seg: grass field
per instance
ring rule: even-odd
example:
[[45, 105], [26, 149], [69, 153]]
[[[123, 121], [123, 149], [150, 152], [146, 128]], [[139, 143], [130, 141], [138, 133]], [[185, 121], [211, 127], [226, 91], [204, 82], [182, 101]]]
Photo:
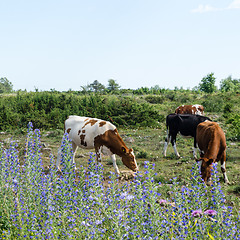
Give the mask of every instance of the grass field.
[[[169, 143], [166, 159], [162, 154], [166, 131], [164, 123], [160, 124], [158, 129], [146, 128], [142, 128], [134, 129], [130, 128], [118, 129], [120, 134], [127, 146], [133, 148], [140, 170], [143, 166], [146, 160], [155, 163], [155, 169], [156, 173], [155, 180], [167, 184], [171, 183], [172, 178], [177, 177], [178, 181], [184, 184], [185, 180], [190, 178], [190, 170], [194, 161], [192, 152], [193, 150], [193, 138], [182, 138], [181, 136], [177, 136], [177, 148], [182, 158], [178, 159], [175, 155], [172, 147]], [[227, 163], [226, 161], [227, 174], [231, 185], [225, 185], [221, 173], [220, 174], [220, 181], [223, 187], [224, 192], [228, 197], [230, 201], [237, 200], [240, 195], [240, 142], [235, 142], [227, 141]], [[58, 149], [61, 143], [63, 132], [60, 128], [54, 130], [41, 132], [42, 152], [45, 163], [47, 166], [49, 162], [49, 153], [51, 152], [56, 160], [56, 158]], [[0, 141], [3, 142], [5, 146], [8, 146], [11, 140], [18, 142], [19, 146], [20, 154], [24, 155], [26, 134], [4, 133], [0, 134]], [[87, 162], [91, 151], [78, 148], [76, 155], [76, 162], [78, 166], [82, 165], [87, 167]], [[109, 158], [103, 155], [104, 176], [108, 177], [110, 171], [115, 171]], [[117, 163], [119, 168], [122, 173], [122, 178], [131, 178], [132, 172], [123, 165], [119, 157], [117, 155]], [[218, 170], [220, 173], [220, 166], [218, 166]]]

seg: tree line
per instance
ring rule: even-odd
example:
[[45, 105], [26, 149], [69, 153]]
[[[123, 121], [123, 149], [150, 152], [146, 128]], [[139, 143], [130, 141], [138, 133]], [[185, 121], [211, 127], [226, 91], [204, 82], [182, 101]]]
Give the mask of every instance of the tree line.
[[[158, 85], [149, 88], [147, 87], [142, 87], [135, 90], [131, 89], [121, 89], [121, 86], [117, 82], [117, 81], [113, 79], [108, 79], [108, 84], [106, 87], [97, 80], [95, 80], [91, 83], [85, 86], [81, 86], [79, 92], [86, 94], [93, 92], [96, 93], [124, 93], [143, 94], [152, 94], [156, 93], [157, 94], [165, 91], [166, 89], [162, 88]], [[191, 90], [194, 91], [208, 93], [212, 93], [218, 91], [216, 84], [216, 79], [213, 72], [203, 77], [198, 86], [196, 86]], [[231, 92], [240, 91], [240, 79], [235, 79], [231, 77], [233, 76], [228, 76], [228, 77], [220, 81], [220, 87], [219, 91], [224, 92]], [[0, 78], [0, 93], [8, 93], [13, 92], [13, 84], [5, 77]], [[182, 90], [182, 88], [175, 87], [175, 90]], [[51, 92], [56, 92], [56, 89], [50, 89]], [[37, 92], [39, 91], [36, 87], [35, 91]], [[72, 91], [70, 88], [68, 91]]]

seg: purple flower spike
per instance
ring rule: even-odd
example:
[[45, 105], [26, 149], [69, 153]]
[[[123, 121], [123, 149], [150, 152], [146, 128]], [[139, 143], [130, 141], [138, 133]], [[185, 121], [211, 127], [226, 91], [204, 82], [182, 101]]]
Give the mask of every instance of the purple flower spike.
[[202, 210], [201, 209], [199, 210], [195, 210], [190, 214], [194, 217], [201, 217], [202, 215]]
[[204, 210], [204, 214], [205, 214], [209, 216], [213, 216], [217, 215], [217, 211], [209, 209], [205, 211]]

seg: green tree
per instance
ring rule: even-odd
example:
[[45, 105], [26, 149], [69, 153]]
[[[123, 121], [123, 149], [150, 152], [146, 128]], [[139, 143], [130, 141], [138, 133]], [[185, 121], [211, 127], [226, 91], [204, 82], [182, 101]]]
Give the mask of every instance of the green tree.
[[232, 79], [232, 77], [230, 76], [225, 79], [222, 79], [220, 83], [220, 90], [223, 92], [236, 91], [240, 89], [240, 78], [239, 80], [237, 79]]
[[0, 93], [11, 92], [13, 91], [13, 85], [5, 76], [4, 78], [0, 78]]
[[214, 73], [211, 73], [206, 76], [207, 77], [202, 78], [201, 83], [200, 82], [199, 87], [200, 91], [208, 93], [211, 93], [217, 90], [217, 87], [215, 85], [216, 78], [214, 77]]
[[89, 87], [90, 91], [98, 92], [102, 92], [105, 88], [105, 86], [99, 82], [97, 81], [99, 80], [95, 80], [94, 82], [89, 85], [88, 84], [88, 89]]
[[108, 82], [108, 87], [107, 88], [111, 91], [115, 91], [120, 89], [120, 85], [113, 79], [109, 79]]

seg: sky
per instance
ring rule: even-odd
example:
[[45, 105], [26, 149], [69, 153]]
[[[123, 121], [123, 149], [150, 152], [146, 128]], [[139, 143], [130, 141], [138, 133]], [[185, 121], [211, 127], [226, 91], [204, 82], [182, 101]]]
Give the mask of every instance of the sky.
[[143, 87], [153, 87], [157, 85], [161, 88], [177, 88], [191, 89], [199, 84], [204, 77], [213, 72], [216, 79], [216, 85], [219, 86], [221, 80], [231, 76], [240, 80], [240, 0], [170, 0], [166, 1], [158, 0], [43, 0], [39, 1], [27, 0], [0, 0], [0, 78], [5, 77], [13, 84], [14, 91], [20, 89], [29, 91], [54, 89], [59, 91], [76, 90], [82, 90], [81, 86], [86, 86], [97, 80], [104, 85], [108, 86], [108, 80], [113, 79], [124, 89], [135, 89]]

